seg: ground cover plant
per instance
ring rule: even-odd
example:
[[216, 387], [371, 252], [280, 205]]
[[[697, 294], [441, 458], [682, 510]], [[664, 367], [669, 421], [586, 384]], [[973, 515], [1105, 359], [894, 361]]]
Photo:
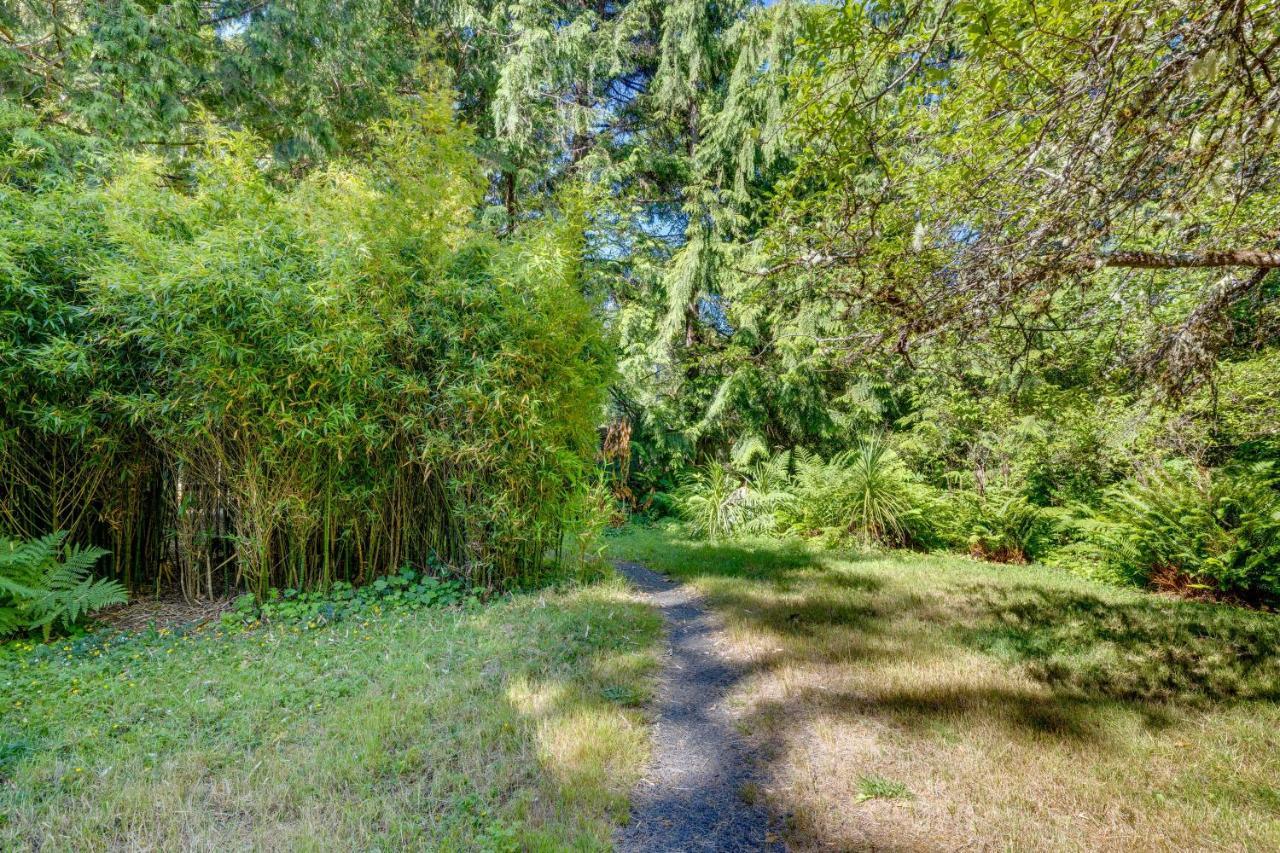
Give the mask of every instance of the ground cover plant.
[[407, 567], [394, 575], [383, 577], [358, 588], [340, 580], [324, 591], [271, 588], [261, 600], [247, 593], [238, 597], [221, 617], [222, 626], [229, 629], [254, 627], [263, 622], [304, 622], [313, 627], [364, 617], [371, 612], [407, 612], [423, 607], [455, 605], [465, 602], [475, 605], [480, 601], [477, 592], [456, 579], [442, 580], [430, 574], [421, 574]]
[[321, 624], [309, 613], [280, 614], [251, 628], [156, 629], [131, 635], [92, 634], [50, 643], [13, 641], [0, 649], [0, 845], [7, 849], [198, 848], [402, 848], [524, 850], [605, 849], [649, 749], [640, 707], [649, 695], [656, 659], [657, 619], [614, 581], [596, 585], [518, 594], [489, 603], [401, 608], [390, 598], [334, 624]]
[[733, 691], [743, 729], [763, 749], [761, 794], [789, 823], [788, 842], [801, 849], [1009, 847], [1023, 849], [1267, 849], [1279, 843], [1280, 622], [1274, 616], [1219, 604], [1199, 604], [1093, 582], [1036, 566], [995, 565], [953, 556], [820, 548], [809, 542], [759, 539], [712, 543], [666, 528], [630, 529], [608, 539], [612, 556], [638, 561], [697, 586], [724, 617], [733, 652], [746, 672]]

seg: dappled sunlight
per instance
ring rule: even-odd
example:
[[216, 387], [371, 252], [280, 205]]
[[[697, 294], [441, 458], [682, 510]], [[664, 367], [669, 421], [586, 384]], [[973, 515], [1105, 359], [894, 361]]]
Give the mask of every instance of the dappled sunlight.
[[638, 769], [648, 746], [643, 715], [626, 707], [642, 705], [650, 693], [656, 661], [651, 651], [604, 655], [587, 663], [582, 672], [586, 678], [538, 680], [521, 677], [513, 679], [506, 689], [506, 701], [534, 731], [540, 763], [570, 796], [587, 786], [607, 788], [610, 797], [625, 793], [638, 776]]
[[1090, 0], [410, 2], [0, 0], [0, 850], [722, 851], [1280, 849], [1280, 67], [1280, 0]]
[[[40, 693], [23, 697], [39, 727], [4, 716], [6, 742], [33, 744], [22, 753], [2, 753], [7, 823], [0, 821], [0, 848], [21, 837], [50, 837], [61, 848], [267, 849], [497, 849], [516, 836], [542, 850], [603, 847], [647, 754], [645, 719], [635, 706], [645, 701], [657, 658], [658, 620], [614, 583], [516, 595], [489, 605], [424, 610], [304, 631], [282, 624], [236, 634], [138, 637], [103, 655], [84, 654], [33, 666], [32, 675], [59, 675]], [[79, 688], [89, 681], [99, 688], [93, 695]]]
[[[1273, 806], [1280, 710], [1274, 703], [1280, 652], [1280, 622], [1268, 614], [1190, 603], [1089, 583], [1046, 568], [994, 566], [967, 559], [914, 554], [821, 552], [772, 542], [712, 546], [637, 530], [615, 542], [614, 550], [697, 586], [723, 615], [732, 655], [746, 664], [732, 693], [741, 731], [753, 738], [767, 765], [762, 791], [775, 812], [788, 818], [796, 849], [898, 849], [977, 846], [1140, 848], [1154, 833], [1175, 846], [1191, 846], [1205, 833], [1256, 841], [1280, 838]], [[868, 777], [909, 792], [888, 799], [865, 793]], [[1231, 811], [1213, 806], [1219, 796], [1231, 796]]]
[[979, 617], [963, 636], [976, 647], [1023, 664], [1034, 678], [1066, 692], [1117, 698], [1215, 702], [1236, 699], [1280, 700], [1280, 621], [1273, 616], [1213, 606], [1168, 601], [1151, 596], [1122, 601], [1106, 600], [1094, 594], [1019, 585], [1005, 587], [973, 586], [966, 591]]
[[537, 726], [538, 753], [542, 766], [559, 785], [566, 802], [593, 801], [614, 810], [625, 805], [627, 794], [639, 778], [643, 757], [647, 754], [648, 736], [640, 718], [603, 705], [580, 705], [544, 717]]
[[641, 703], [648, 697], [656, 661], [651, 651], [602, 655], [596, 660], [586, 661], [579, 677], [555, 679], [514, 678], [506, 689], [506, 700], [532, 733], [538, 762], [543, 772], [543, 783], [555, 789], [545, 801], [608, 811], [616, 818], [622, 817], [628, 792], [638, 779], [648, 752], [648, 735], [642, 713], [625, 709], [624, 705]]
[[505, 701], [517, 718], [519, 728], [529, 733], [540, 772], [539, 786], [545, 790], [533, 809], [545, 820], [566, 809], [582, 809], [623, 819], [629, 791], [640, 777], [650, 746], [645, 714], [637, 709], [649, 699], [659, 662], [654, 642], [658, 635], [657, 618], [623, 585], [615, 581], [573, 590], [550, 601], [540, 596], [536, 608], [557, 607], [557, 629], [568, 633], [560, 641], [583, 644], [585, 653], [573, 655], [558, 667], [511, 677], [504, 688]]
[[566, 687], [563, 683], [553, 682], [541, 682], [535, 686], [527, 677], [518, 677], [509, 684], [506, 693], [507, 700], [517, 712], [527, 717], [542, 718], [556, 710], [565, 700]]
[[534, 682], [519, 677], [506, 690], [507, 701], [534, 731], [540, 764], [569, 792], [582, 791], [584, 786], [605, 787], [614, 795], [624, 793], [637, 775], [636, 756], [644, 753], [646, 735], [641, 718], [579, 688], [558, 680]]

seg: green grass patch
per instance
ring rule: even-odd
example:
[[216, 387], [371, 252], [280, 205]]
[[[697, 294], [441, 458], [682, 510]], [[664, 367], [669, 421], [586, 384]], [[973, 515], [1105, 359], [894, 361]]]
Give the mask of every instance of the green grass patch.
[[888, 779], [878, 775], [873, 774], [860, 777], [857, 784], [859, 794], [858, 798], [859, 802], [875, 799], [908, 799], [911, 795], [906, 785], [900, 782]]
[[566, 591], [523, 593], [490, 604], [396, 612], [375, 607], [328, 627], [288, 621], [242, 632], [211, 628], [191, 633], [156, 631], [116, 638], [92, 636], [45, 646], [10, 642], [0, 654], [0, 849], [47, 846], [57, 849], [147, 848], [396, 849], [604, 849], [648, 751], [644, 722], [635, 706], [649, 696], [661, 624], [616, 581]]

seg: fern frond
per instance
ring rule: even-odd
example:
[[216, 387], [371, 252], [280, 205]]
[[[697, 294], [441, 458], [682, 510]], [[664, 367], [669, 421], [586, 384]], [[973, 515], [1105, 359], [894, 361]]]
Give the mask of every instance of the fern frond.
[[91, 569], [107, 552], [97, 547], [63, 546], [66, 534], [59, 531], [23, 543], [0, 538], [0, 637], [22, 630], [43, 629], [46, 634], [56, 625], [71, 627], [93, 610], [127, 601], [126, 591], [117, 581], [91, 577]]

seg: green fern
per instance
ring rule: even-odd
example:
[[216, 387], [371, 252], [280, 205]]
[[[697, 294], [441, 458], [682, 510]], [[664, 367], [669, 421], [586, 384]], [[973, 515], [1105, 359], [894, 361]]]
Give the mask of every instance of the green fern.
[[795, 501], [790, 479], [791, 456], [790, 451], [782, 451], [771, 456], [765, 455], [752, 465], [747, 476], [748, 486], [742, 504], [741, 532], [759, 535], [775, 535], [781, 530], [781, 517]]
[[830, 464], [816, 454], [800, 447], [794, 454], [794, 473], [793, 489], [796, 499], [787, 518], [792, 529], [804, 535], [839, 526], [845, 521], [842, 503], [840, 497], [846, 473], [833, 459]]
[[1025, 495], [1006, 487], [989, 487], [985, 495], [970, 491], [957, 492], [950, 498], [952, 539], [967, 549], [973, 556], [996, 562], [1023, 563], [1038, 559], [1048, 551], [1057, 528], [1052, 512], [1031, 502]]
[[730, 459], [734, 468], [740, 471], [745, 471], [761, 461], [769, 461], [769, 448], [763, 439], [755, 435], [745, 435], [735, 442], [730, 451]]
[[1260, 601], [1280, 601], [1280, 491], [1274, 469], [1265, 463], [1242, 469], [1210, 471], [1187, 463], [1169, 462], [1109, 489], [1097, 510], [1082, 509], [1073, 521], [1081, 541], [1075, 550], [1104, 567], [1109, 573], [1136, 583], [1146, 583], [1159, 571], [1170, 571], [1222, 592]]
[[108, 553], [98, 548], [63, 544], [67, 533], [59, 531], [30, 541], [18, 541], [0, 537], [0, 637], [39, 628], [47, 639], [55, 627], [70, 628], [91, 612], [106, 606], [127, 601], [127, 595], [123, 587], [115, 581], [91, 577], [90, 571], [97, 560]]
[[756, 438], [739, 441], [733, 450], [734, 470], [714, 462], [694, 472], [675, 497], [681, 512], [697, 533], [715, 540], [736, 534], [777, 535], [781, 533], [857, 535], [866, 549], [876, 545], [902, 546], [927, 540], [923, 509], [930, 499], [922, 485], [915, 481], [892, 449], [877, 437], [866, 438], [854, 449], [827, 460], [803, 448], [768, 455], [763, 442]]

